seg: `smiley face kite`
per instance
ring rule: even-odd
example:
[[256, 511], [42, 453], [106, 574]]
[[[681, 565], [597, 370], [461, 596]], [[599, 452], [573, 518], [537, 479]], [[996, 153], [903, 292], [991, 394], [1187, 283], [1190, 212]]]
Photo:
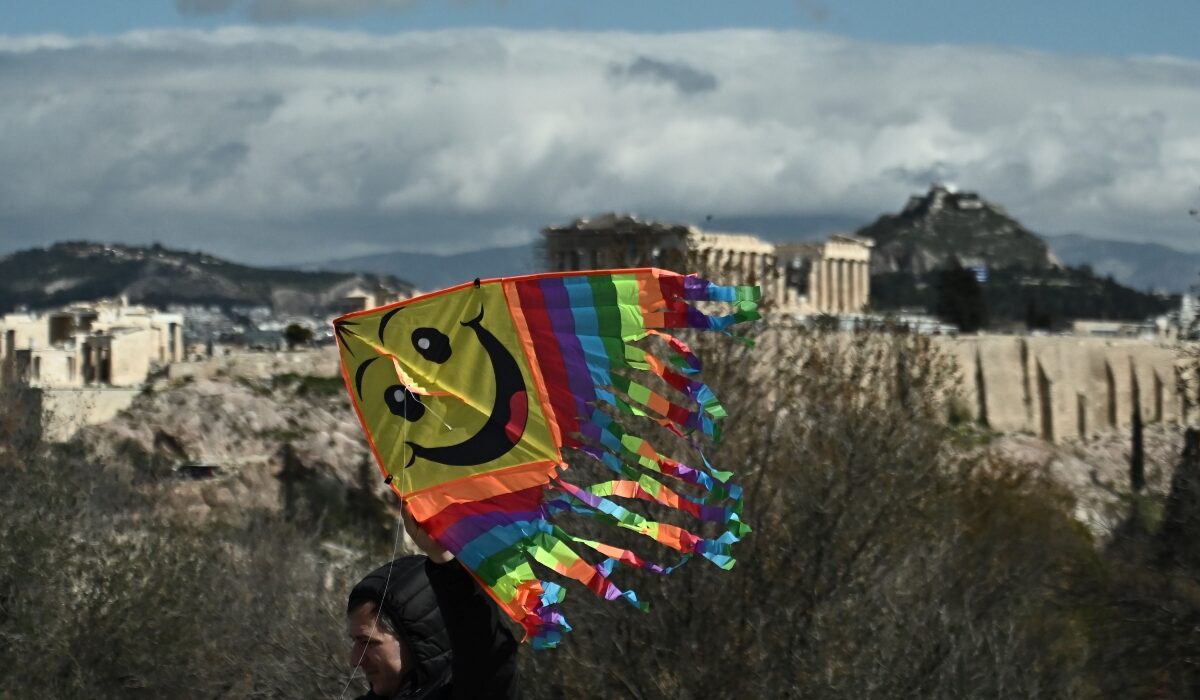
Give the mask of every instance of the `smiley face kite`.
[[[347, 389], [386, 480], [427, 533], [454, 554], [509, 615], [523, 625], [536, 646], [554, 646], [569, 627], [557, 610], [564, 589], [539, 577], [534, 563], [579, 581], [610, 600], [619, 596], [642, 607], [633, 591], [619, 591], [609, 578], [615, 565], [624, 564], [662, 573], [671, 571], [629, 551], [572, 536], [553, 523], [555, 514], [570, 512], [631, 529], [690, 557], [697, 553], [725, 568], [733, 565], [729, 547], [749, 530], [740, 520], [741, 492], [725, 471], [693, 468], [660, 454], [646, 441], [626, 431], [617, 418], [650, 419], [680, 435], [698, 432], [715, 438], [716, 421], [725, 414], [707, 386], [696, 379], [701, 364], [686, 346], [663, 331], [678, 328], [724, 331], [739, 321], [757, 318], [758, 288], [719, 286], [698, 278], [655, 269], [538, 275], [480, 281], [336, 319], [334, 325]], [[614, 499], [649, 501], [681, 510], [723, 529], [718, 537], [703, 538], [675, 525], [650, 521], [617, 503]], [[606, 465], [619, 478], [583, 488], [564, 479], [563, 448], [575, 448]], [[688, 303], [717, 300], [734, 304], [733, 314], [711, 317]], [[640, 347], [646, 338], [659, 338], [670, 350], [663, 360]], [[638, 381], [639, 373], [655, 376], [660, 391]], [[675, 491], [662, 477], [701, 495], [696, 497]], [[582, 557], [580, 548], [600, 554], [601, 562]]]

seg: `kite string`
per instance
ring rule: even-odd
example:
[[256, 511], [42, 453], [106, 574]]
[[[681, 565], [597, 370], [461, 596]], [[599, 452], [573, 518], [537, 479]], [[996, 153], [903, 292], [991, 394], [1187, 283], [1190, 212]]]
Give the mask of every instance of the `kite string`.
[[[440, 414], [431, 408], [429, 404], [425, 404], [416, 394], [410, 394], [415, 401], [429, 412], [440, 420], [443, 425], [448, 431], [452, 431], [454, 429], [447, 421], [444, 415]], [[404, 427], [405, 435], [402, 437], [406, 438], [408, 424], [406, 420]]]
[[[346, 683], [338, 696], [338, 700], [342, 700], [353, 681], [355, 674], [359, 671], [367, 650], [365, 647], [356, 661], [348, 676]], [[401, 536], [403, 520], [403, 512], [397, 521], [392, 554], [389, 563], [396, 560]], [[376, 614], [371, 631], [378, 630], [383, 608], [383, 602], [381, 599], [376, 605]], [[385, 596], [389, 586], [392, 568], [389, 566], [383, 589]], [[402, 439], [407, 439], [408, 425], [405, 421], [402, 431]], [[403, 500], [401, 500], [401, 509], [403, 509]]]

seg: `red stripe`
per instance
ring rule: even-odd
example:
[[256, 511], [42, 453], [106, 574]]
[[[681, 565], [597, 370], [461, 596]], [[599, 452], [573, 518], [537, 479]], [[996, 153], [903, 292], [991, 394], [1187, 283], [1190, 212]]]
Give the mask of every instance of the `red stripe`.
[[665, 368], [663, 372], [660, 376], [672, 387], [686, 394], [692, 382], [685, 376]]
[[676, 274], [666, 274], [658, 276], [657, 280], [661, 290], [662, 295], [668, 302], [679, 299], [683, 296], [683, 276]]
[[693, 413], [686, 409], [675, 404], [670, 404], [667, 413], [667, 417], [678, 425], [686, 425], [689, 419], [692, 417]]
[[526, 320], [550, 401], [565, 446], [573, 447], [579, 444], [574, 436], [579, 430], [579, 425], [565, 365], [546, 307], [544, 298], [538, 281], [532, 280], [515, 284]]
[[495, 512], [520, 512], [536, 510], [541, 506], [543, 499], [543, 487], [539, 486], [528, 489], [503, 494], [484, 500], [458, 503], [447, 507], [421, 525], [429, 535], [436, 539], [450, 527], [465, 517]]

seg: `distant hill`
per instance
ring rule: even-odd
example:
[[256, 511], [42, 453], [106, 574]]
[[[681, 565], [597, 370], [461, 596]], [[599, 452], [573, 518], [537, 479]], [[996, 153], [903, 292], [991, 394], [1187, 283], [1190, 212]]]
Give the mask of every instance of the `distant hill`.
[[349, 258], [305, 265], [304, 269], [345, 271], [395, 275], [407, 280], [423, 291], [435, 290], [479, 278], [510, 276], [534, 273], [542, 269], [535, 242], [516, 246], [488, 248], [461, 253], [444, 255], [412, 252], [397, 252]]
[[[1154, 288], [1166, 291], [1176, 290], [1163, 284], [1141, 283], [1151, 279], [1150, 266], [1162, 264], [1164, 257], [1160, 246], [1122, 248], [1128, 244], [1115, 244], [1107, 251], [1102, 242], [1077, 236], [1056, 238], [1054, 251], [1044, 239], [1008, 215], [1002, 207], [970, 192], [959, 192], [936, 184], [926, 194], [913, 196], [900, 214], [887, 214], [855, 233], [876, 242], [872, 257], [872, 306], [879, 310], [938, 307], [941, 283], [955, 266], [987, 268], [980, 292], [988, 327], [1009, 329], [1022, 326], [1047, 329], [1064, 328], [1072, 318], [1139, 320], [1163, 314], [1178, 303], [1168, 295], [1138, 291]], [[1133, 277], [1144, 259], [1145, 277]]]
[[913, 196], [900, 214], [885, 214], [873, 223], [857, 230], [855, 235], [872, 239], [876, 245], [872, 258], [872, 272], [922, 274], [957, 263], [963, 266], [985, 265], [990, 268], [1022, 268], [1026, 270], [1048, 270], [1060, 264], [1045, 242], [1008, 215], [1003, 208], [969, 192], [957, 192], [942, 186], [934, 186], [923, 196]]
[[398, 278], [388, 276], [259, 268], [239, 264], [205, 254], [172, 250], [157, 246], [144, 247], [86, 242], [70, 242], [17, 252], [0, 258], [0, 310], [10, 311], [19, 306], [41, 309], [78, 301], [125, 295], [132, 302], [163, 306], [170, 304], [248, 305], [267, 306], [283, 313], [308, 313], [327, 308], [355, 287], [382, 284], [396, 290], [408, 290], [412, 286]]
[[1077, 266], [1088, 265], [1097, 275], [1108, 276], [1125, 285], [1144, 290], [1159, 290], [1181, 294], [1200, 281], [1200, 253], [1188, 253], [1158, 244], [1115, 241], [1096, 239], [1077, 234], [1045, 237], [1056, 254], [1065, 264]]

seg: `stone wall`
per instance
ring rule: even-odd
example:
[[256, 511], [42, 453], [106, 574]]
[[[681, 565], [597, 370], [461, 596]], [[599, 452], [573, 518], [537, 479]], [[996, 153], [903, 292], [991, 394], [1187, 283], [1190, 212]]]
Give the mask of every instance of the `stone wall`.
[[340, 374], [340, 360], [335, 346], [331, 345], [312, 349], [283, 352], [236, 352], [195, 361], [170, 364], [167, 375], [171, 379], [180, 379], [184, 377], [211, 378], [220, 374], [231, 376], [256, 377], [267, 377], [289, 373], [325, 377], [334, 377]]
[[83, 426], [104, 423], [112, 419], [131, 404], [141, 391], [137, 388], [92, 387], [88, 388], [42, 388], [42, 406], [44, 414], [43, 432], [46, 438], [53, 441], [65, 441]]
[[1087, 440], [1102, 433], [1128, 431], [1136, 408], [1146, 423], [1186, 421], [1183, 391], [1176, 377], [1177, 353], [1173, 347], [1152, 341], [1055, 337], [986, 336], [942, 338], [938, 341], [956, 360], [960, 369], [959, 386], [964, 405], [977, 420], [1000, 432], [1028, 432], [1054, 442], [1070, 439]]

